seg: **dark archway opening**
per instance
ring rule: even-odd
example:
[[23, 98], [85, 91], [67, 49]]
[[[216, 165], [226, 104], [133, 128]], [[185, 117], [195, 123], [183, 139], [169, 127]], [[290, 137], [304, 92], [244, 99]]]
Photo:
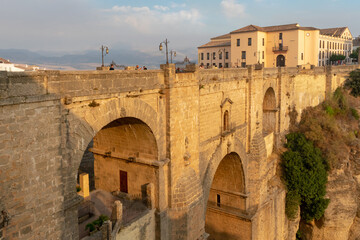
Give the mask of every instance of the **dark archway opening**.
[[[85, 230], [87, 224], [91, 223], [101, 215], [105, 215], [110, 219], [112, 213], [114, 202], [118, 200], [122, 203], [123, 210], [122, 221], [125, 224], [133, 221], [143, 214], [147, 209], [144, 198], [147, 202], [146, 187], [151, 183], [156, 187], [152, 190], [156, 192], [157, 180], [156, 168], [153, 163], [158, 160], [158, 152], [156, 140], [152, 131], [148, 125], [142, 121], [136, 118], [127, 117], [115, 120], [104, 127], [98, 132], [90, 143], [83, 156], [78, 172], [78, 183], [82, 188], [78, 193], [84, 197], [84, 201], [80, 205], [78, 210], [79, 224], [79, 235], [80, 239], [89, 234], [89, 229]], [[87, 184], [87, 173], [89, 179]], [[88, 194], [86, 188], [89, 188]]]
[[246, 205], [245, 182], [244, 173], [240, 157], [235, 153], [230, 153], [223, 158], [218, 167], [214, 176], [210, 191], [207, 205], [205, 225], [205, 231], [210, 235], [208, 240], [251, 239], [251, 224], [250, 220], [246, 218]]
[[276, 66], [279, 67], [285, 67], [285, 56], [283, 55], [278, 55], [276, 59]]

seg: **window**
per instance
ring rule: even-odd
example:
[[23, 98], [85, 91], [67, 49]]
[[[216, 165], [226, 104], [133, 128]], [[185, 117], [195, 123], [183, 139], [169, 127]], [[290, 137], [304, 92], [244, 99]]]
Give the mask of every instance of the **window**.
[[321, 48], [321, 39], [320, 42], [319, 48]]
[[262, 38], [262, 46], [264, 46], [264, 38]]
[[201, 53], [201, 60], [204, 60], [204, 53]]
[[223, 127], [223, 131], [228, 131], [229, 129], [229, 112], [226, 110], [224, 113], [224, 120], [223, 118], [224, 123]]
[[242, 51], [242, 59], [246, 59], [246, 51]]
[[221, 203], [220, 199], [220, 195], [218, 194], [217, 193], [217, 198], [216, 202], [218, 207], [220, 207]]
[[252, 44], [252, 38], [248, 38], [248, 46], [251, 46]]
[[279, 33], [279, 40], [282, 40], [283, 38], [283, 33]]
[[302, 53], [301, 54], [301, 60], [304, 60], [303, 56], [305, 55]]
[[246, 66], [246, 62], [242, 62], [241, 65], [241, 67], [245, 68]]
[[329, 49], [329, 42], [327, 40], [327, 49]]
[[220, 64], [219, 62], [219, 68], [222, 68], [223, 67], [221, 62]]
[[325, 41], [323, 41], [323, 48], [325, 48]]
[[226, 52], [225, 55], [225, 59], [228, 59], [229, 57], [229, 52]]
[[323, 60], [325, 56], [325, 52], [323, 50], [322, 54], [322, 58]]
[[207, 68], [209, 68], [209, 65], [211, 64], [207, 63], [206, 67], [207, 65]]
[[279, 50], [283, 50], [283, 44], [281, 43], [279, 43]]
[[211, 59], [210, 58], [210, 53], [207, 53], [207, 60]]
[[264, 51], [262, 51], [262, 59], [264, 59]]
[[225, 68], [228, 68], [229, 66], [229, 64], [227, 63], [225, 63]]
[[319, 51], [319, 59], [321, 59], [321, 51]]
[[216, 54], [217, 53], [213, 52], [213, 60], [217, 59], [216, 58]]
[[240, 46], [240, 39], [237, 39], [237, 46]]
[[223, 59], [222, 58], [222, 52], [219, 52], [219, 60]]

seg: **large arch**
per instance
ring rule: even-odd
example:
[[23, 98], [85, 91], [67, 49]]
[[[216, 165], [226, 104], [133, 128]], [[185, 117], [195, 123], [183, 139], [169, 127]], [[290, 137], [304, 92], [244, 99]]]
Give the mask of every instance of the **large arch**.
[[251, 222], [241, 217], [246, 213], [246, 205], [245, 182], [244, 172], [241, 160], [237, 153], [231, 152], [226, 155], [221, 161], [215, 173], [210, 190], [205, 219], [205, 231], [210, 235], [208, 240], [250, 239], [251, 233]]
[[[90, 108], [86, 111], [79, 109], [70, 110], [67, 122], [68, 137], [67, 148], [69, 152], [70, 161], [73, 165], [74, 169], [78, 169], [84, 152], [90, 142], [101, 129], [110, 123], [120, 118], [129, 117], [135, 118], [140, 120], [149, 126], [156, 139], [158, 152], [161, 153], [163, 148], [162, 144], [164, 141], [163, 136], [160, 132], [158, 125], [158, 115], [154, 109], [146, 103], [138, 99], [131, 99], [128, 98], [124, 99], [113, 99], [105, 101], [102, 101], [98, 107]], [[161, 154], [158, 154], [158, 160], [161, 159]]]
[[[150, 130], [155, 138], [154, 142], [157, 150], [156, 161], [163, 159], [164, 154], [161, 154], [164, 148], [164, 133], [160, 132], [159, 126], [161, 121], [157, 113], [150, 105], [139, 99], [125, 99], [114, 98], [110, 99], [98, 101], [99, 106], [89, 107], [87, 102], [78, 104], [71, 105], [64, 117], [64, 129], [66, 137], [64, 140], [63, 160], [64, 182], [64, 202], [66, 213], [66, 221], [68, 224], [77, 222], [78, 213], [77, 208], [74, 208], [74, 202], [78, 198], [75, 190], [76, 186], [78, 169], [84, 153], [88, 145], [100, 130], [109, 124], [119, 119], [128, 118], [133, 118], [144, 123]], [[70, 232], [77, 233], [73, 224], [68, 226]]]
[[[206, 207], [209, 197], [210, 189], [217, 169], [221, 162], [224, 158], [229, 152], [225, 151], [223, 144], [227, 144], [224, 142], [218, 145], [215, 151], [210, 159], [205, 173], [203, 179], [203, 185], [204, 207], [204, 214], [206, 211]], [[246, 153], [245, 148], [239, 139], [235, 137], [232, 146], [231, 152], [235, 153], [240, 157], [244, 174], [245, 192], [247, 191], [248, 180], [247, 173], [248, 158]]]
[[277, 110], [276, 105], [276, 101], [275, 92], [273, 88], [269, 87], [265, 93], [263, 103], [263, 131], [264, 135], [267, 135], [273, 132], [275, 132], [276, 128], [276, 114]]

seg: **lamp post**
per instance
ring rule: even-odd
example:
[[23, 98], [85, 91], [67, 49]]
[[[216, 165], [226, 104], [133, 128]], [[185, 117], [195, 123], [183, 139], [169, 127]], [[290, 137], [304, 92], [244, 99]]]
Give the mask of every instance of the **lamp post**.
[[[109, 52], [109, 48], [106, 46], [102, 45], [101, 47], [102, 57], [102, 67], [104, 67], [104, 56], [108, 54]], [[105, 53], [104, 55], [104, 51], [105, 49]]]
[[168, 59], [168, 44], [169, 42], [166, 37], [165, 41], [161, 42], [159, 46], [159, 50], [162, 51], [163, 48], [162, 43], [164, 43], [166, 48], [166, 64], [169, 64]]
[[172, 50], [170, 52], [171, 62], [172, 64], [172, 56], [176, 57], [176, 51]]

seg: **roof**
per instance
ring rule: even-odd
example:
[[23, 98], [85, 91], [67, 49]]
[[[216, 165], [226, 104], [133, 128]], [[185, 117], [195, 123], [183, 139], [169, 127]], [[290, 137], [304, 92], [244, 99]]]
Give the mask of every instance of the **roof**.
[[215, 47], [222, 47], [231, 46], [231, 41], [229, 40], [225, 40], [221, 41], [211, 41], [203, 45], [198, 47], [199, 48]]
[[273, 26], [261, 27], [254, 25], [249, 25], [245, 27], [241, 28], [231, 32], [231, 34], [234, 33], [253, 32], [256, 31], [268, 32], [279, 31], [298, 30], [318, 30], [317, 28], [311, 27], [302, 27], [297, 23], [293, 23], [295, 24], [290, 24]]
[[356, 37], [358, 38], [353, 39], [353, 46], [355, 47], [356, 46], [360, 46], [360, 37]]
[[230, 37], [230, 34], [225, 34], [223, 35], [211, 38], [211, 40], [215, 40], [226, 39], [230, 39], [231, 35]]
[[0, 58], [0, 63], [12, 63], [10, 61], [3, 58]]
[[348, 27], [341, 27], [337, 28], [332, 28], [324, 29], [320, 29], [320, 33], [321, 35], [325, 35], [337, 37], [341, 37], [341, 36], [347, 28]]

